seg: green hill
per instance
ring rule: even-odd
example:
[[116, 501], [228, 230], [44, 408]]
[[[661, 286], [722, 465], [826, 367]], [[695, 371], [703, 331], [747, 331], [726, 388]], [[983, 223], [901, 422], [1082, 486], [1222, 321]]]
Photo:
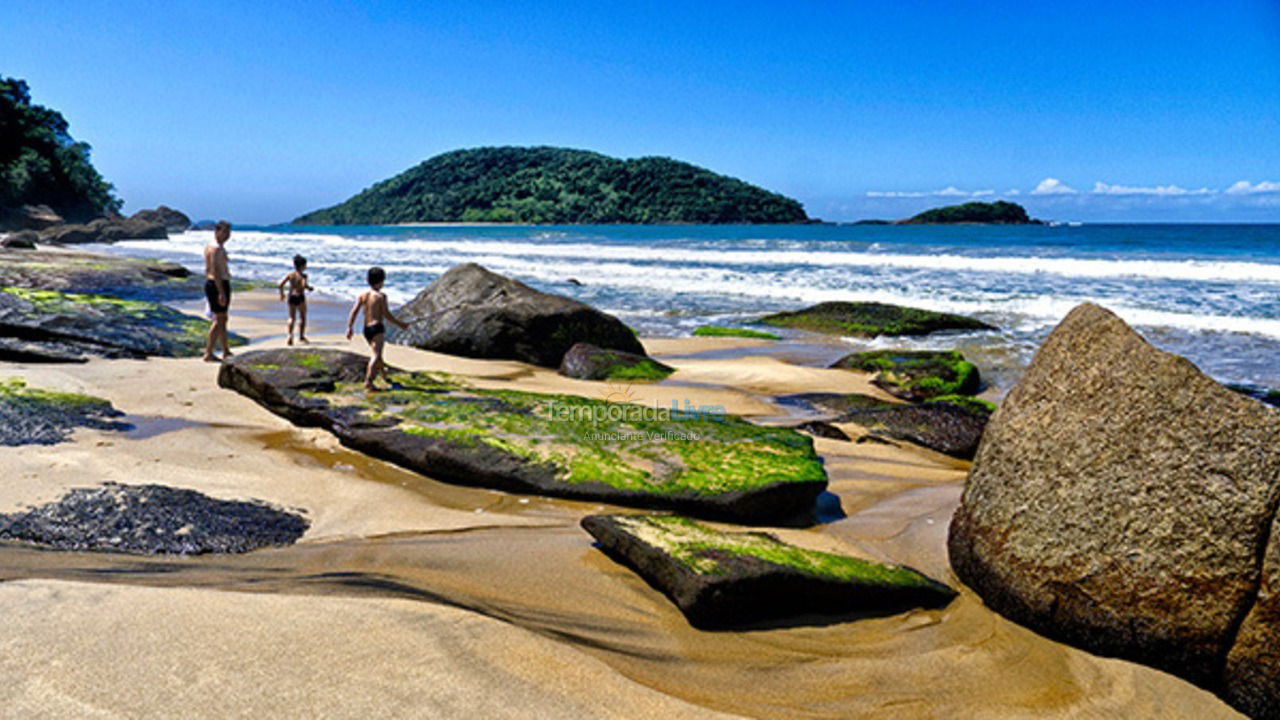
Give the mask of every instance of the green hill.
[[900, 222], [903, 224], [959, 224], [970, 223], [993, 224], [1040, 224], [1040, 221], [1031, 219], [1024, 208], [1017, 204], [1004, 201], [997, 201], [992, 203], [974, 202], [931, 209]]
[[392, 178], [376, 184], [339, 205], [309, 213], [292, 222], [303, 225], [386, 224], [417, 222], [508, 222], [544, 224], [623, 223], [646, 224], [677, 223], [797, 223], [809, 220], [799, 202], [744, 182], [669, 158], [649, 157], [623, 160], [588, 151], [549, 147], [489, 147], [448, 152], [432, 158]]
[[23, 80], [0, 77], [0, 223], [9, 212], [26, 205], [47, 205], [64, 218], [81, 220], [117, 211], [122, 203], [112, 194], [112, 188], [89, 162], [90, 148], [88, 144], [76, 141], [70, 136], [68, 123], [60, 112], [32, 103], [28, 86]]

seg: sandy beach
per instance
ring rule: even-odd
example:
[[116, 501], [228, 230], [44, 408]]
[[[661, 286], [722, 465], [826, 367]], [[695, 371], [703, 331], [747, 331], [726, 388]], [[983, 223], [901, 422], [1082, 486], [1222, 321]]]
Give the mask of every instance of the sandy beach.
[[[962, 591], [947, 608], [836, 623], [709, 633], [693, 629], [663, 595], [595, 549], [576, 523], [584, 514], [620, 508], [447, 485], [346, 450], [323, 431], [298, 428], [214, 382], [219, 366], [194, 359], [94, 360], [79, 366], [7, 365], [3, 373], [45, 387], [90, 393], [111, 400], [136, 429], [126, 433], [81, 429], [64, 445], [0, 448], [0, 512], [53, 500], [68, 489], [106, 483], [164, 483], [227, 499], [258, 499], [304, 512], [312, 526], [298, 545], [235, 556], [157, 557], [53, 552], [9, 544], [0, 547], [0, 606], [9, 620], [0, 634], [6, 714], [99, 717], [171, 714], [203, 718], [268, 712], [285, 716], [648, 717], [1111, 717], [1218, 718], [1236, 715], [1212, 695], [1165, 673], [1054, 643], [989, 611], [951, 574], [945, 550], [946, 524], [956, 506], [969, 463], [912, 446], [816, 440], [830, 477], [834, 520], [809, 529], [770, 529], [795, 544], [912, 566]], [[388, 361], [405, 368], [447, 371], [479, 386], [621, 398], [648, 404], [690, 400], [770, 423], [785, 415], [770, 397], [800, 391], [881, 392], [851, 372], [797, 366], [753, 351], [768, 343], [716, 338], [646, 340], [647, 350], [678, 368], [664, 383], [625, 387], [575, 380], [517, 362], [470, 360], [390, 345]], [[237, 294], [231, 326], [260, 348], [284, 343], [283, 305], [267, 290]], [[365, 350], [341, 336], [347, 307], [334, 299], [312, 301], [312, 344]]]

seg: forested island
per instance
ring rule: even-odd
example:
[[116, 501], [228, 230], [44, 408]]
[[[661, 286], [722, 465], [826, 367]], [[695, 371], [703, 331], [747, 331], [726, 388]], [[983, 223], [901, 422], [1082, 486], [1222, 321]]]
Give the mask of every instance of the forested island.
[[1005, 201], [997, 201], [992, 203], [974, 202], [929, 209], [897, 224], [1043, 224], [1040, 220], [1030, 218], [1024, 208], [1018, 204]]
[[620, 159], [589, 151], [552, 147], [486, 147], [458, 150], [435, 156], [396, 176], [372, 186], [339, 205], [305, 214], [292, 222], [299, 225], [390, 224], [424, 222], [485, 222], [542, 224], [801, 223], [810, 221], [799, 201], [687, 163], [663, 157]]

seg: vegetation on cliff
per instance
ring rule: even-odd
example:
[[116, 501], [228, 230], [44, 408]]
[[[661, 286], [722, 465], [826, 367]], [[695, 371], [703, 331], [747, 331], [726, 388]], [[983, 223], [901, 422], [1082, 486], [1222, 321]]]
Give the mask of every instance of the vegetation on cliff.
[[117, 211], [123, 203], [113, 195], [112, 188], [90, 163], [90, 146], [71, 137], [66, 119], [58, 111], [32, 103], [28, 85], [23, 80], [0, 77], [0, 216], [7, 210], [27, 205], [47, 205], [64, 218], [85, 219]]
[[648, 157], [623, 160], [588, 151], [551, 147], [489, 147], [446, 152], [369, 188], [341, 204], [300, 216], [293, 223], [318, 225], [385, 224], [416, 222], [509, 222], [547, 224], [614, 223], [654, 224], [667, 223], [795, 223], [809, 220], [799, 202], [738, 180], [669, 158]]

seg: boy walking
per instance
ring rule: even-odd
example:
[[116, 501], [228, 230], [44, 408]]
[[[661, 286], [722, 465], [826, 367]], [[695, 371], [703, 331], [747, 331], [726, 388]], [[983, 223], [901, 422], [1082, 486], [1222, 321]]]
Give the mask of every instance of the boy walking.
[[385, 271], [380, 267], [373, 267], [368, 271], [367, 280], [371, 289], [360, 296], [351, 309], [346, 336], [348, 340], [352, 339], [354, 323], [363, 308], [365, 322], [363, 333], [373, 353], [368, 365], [364, 386], [366, 391], [375, 391], [373, 383], [375, 376], [380, 375], [386, 380], [386, 367], [383, 357], [385, 342], [386, 321], [390, 321], [404, 329], [407, 325], [392, 315], [389, 309], [386, 297], [381, 291], [386, 279]]
[[309, 342], [305, 336], [307, 317], [306, 292], [314, 289], [309, 283], [306, 271], [307, 259], [300, 255], [295, 255], [293, 259], [294, 269], [283, 278], [278, 285], [281, 301], [286, 301], [285, 286], [289, 286], [287, 301], [288, 305], [288, 345], [293, 345], [294, 339], [295, 320], [299, 321], [299, 340], [303, 343]]

